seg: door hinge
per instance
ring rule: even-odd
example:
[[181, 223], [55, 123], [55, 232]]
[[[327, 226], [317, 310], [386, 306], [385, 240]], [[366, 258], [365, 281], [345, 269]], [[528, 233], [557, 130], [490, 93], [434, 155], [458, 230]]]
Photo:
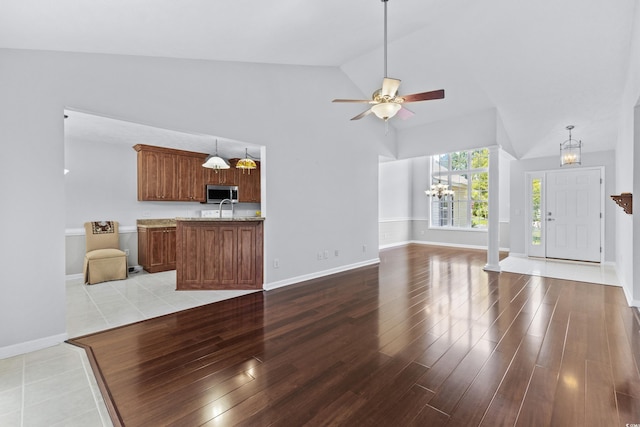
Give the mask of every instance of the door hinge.
[[600, 179], [600, 184], [604, 183], [603, 182], [603, 180], [601, 177]]
[[600, 247], [600, 253], [602, 253], [602, 247]]
[[601, 212], [600, 214], [600, 218], [602, 219], [603, 218], [603, 214]]

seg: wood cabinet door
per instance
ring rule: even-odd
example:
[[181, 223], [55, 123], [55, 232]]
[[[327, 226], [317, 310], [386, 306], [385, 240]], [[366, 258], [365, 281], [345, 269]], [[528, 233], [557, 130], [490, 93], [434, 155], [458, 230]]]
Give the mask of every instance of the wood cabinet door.
[[164, 240], [165, 248], [165, 263], [168, 269], [172, 270], [176, 268], [176, 228], [167, 228], [165, 232], [165, 242]]
[[178, 196], [177, 179], [177, 157], [171, 154], [159, 153], [160, 158], [161, 168], [159, 174], [161, 177], [161, 200], [166, 201], [170, 201], [177, 200]]
[[220, 226], [220, 236], [218, 248], [220, 264], [222, 267], [219, 282], [223, 287], [236, 284], [237, 282], [238, 258], [238, 228], [234, 226]]
[[228, 169], [214, 169], [204, 168], [204, 184], [219, 185], [236, 185], [236, 169], [232, 167]]
[[166, 244], [166, 229], [162, 228], [155, 228], [148, 231], [148, 235], [149, 241], [147, 259], [149, 268], [152, 269], [163, 266], [166, 262], [166, 255], [167, 251]]
[[182, 227], [177, 236], [177, 260], [181, 267], [177, 271], [177, 280], [178, 284], [183, 284], [185, 289], [198, 289], [202, 280], [201, 266], [206, 256], [203, 252], [202, 241], [200, 237], [200, 229], [196, 227]]
[[256, 275], [258, 268], [258, 258], [262, 256], [257, 253], [257, 226], [243, 226], [238, 228], [237, 237], [238, 244], [237, 255], [237, 283], [243, 285], [252, 285], [256, 283]]
[[203, 175], [204, 174], [202, 166], [203, 160], [197, 157], [183, 156], [176, 156], [177, 168], [177, 201], [192, 201], [203, 202], [205, 198]]
[[254, 203], [260, 203], [260, 167], [259, 162], [256, 162], [257, 168], [253, 170], [244, 170], [236, 169], [236, 179], [239, 190], [239, 202]]
[[138, 151], [138, 200], [161, 200], [161, 182], [162, 178], [160, 173], [161, 169], [161, 164], [160, 153], [148, 151]]

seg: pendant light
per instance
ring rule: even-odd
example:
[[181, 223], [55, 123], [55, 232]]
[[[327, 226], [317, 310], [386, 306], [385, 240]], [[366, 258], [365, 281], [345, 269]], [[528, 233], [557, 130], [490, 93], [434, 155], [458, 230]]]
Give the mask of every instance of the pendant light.
[[214, 155], [208, 157], [206, 161], [202, 165], [203, 167], [212, 169], [216, 170], [223, 169], [229, 169], [230, 166], [225, 160], [218, 156], [218, 141], [216, 138], [216, 146]]
[[454, 191], [449, 189], [448, 185], [442, 183], [440, 178], [441, 176], [441, 168], [440, 161], [438, 158], [438, 183], [431, 185], [429, 190], [425, 190], [425, 194], [431, 197], [438, 197], [438, 199], [442, 199], [442, 197], [454, 196]]
[[247, 170], [250, 174], [250, 170], [258, 168], [255, 162], [255, 161], [250, 158], [249, 157], [247, 148], [245, 148], [245, 158], [241, 159], [237, 162], [236, 167], [238, 169], [242, 169], [244, 174], [244, 170]]
[[581, 165], [581, 152], [582, 142], [579, 140], [573, 140], [571, 136], [571, 130], [575, 128], [572, 124], [565, 127], [569, 132], [569, 139], [560, 144], [560, 154], [561, 166], [575, 164]]

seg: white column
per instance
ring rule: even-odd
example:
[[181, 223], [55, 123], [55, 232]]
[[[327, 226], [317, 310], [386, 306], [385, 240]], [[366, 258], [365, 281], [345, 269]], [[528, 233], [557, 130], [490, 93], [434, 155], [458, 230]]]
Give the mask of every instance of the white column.
[[501, 270], [499, 263], [499, 157], [500, 159], [499, 147], [497, 145], [489, 147], [489, 190], [488, 201], [489, 205], [488, 220], [488, 236], [487, 263], [483, 270], [490, 271], [500, 272]]

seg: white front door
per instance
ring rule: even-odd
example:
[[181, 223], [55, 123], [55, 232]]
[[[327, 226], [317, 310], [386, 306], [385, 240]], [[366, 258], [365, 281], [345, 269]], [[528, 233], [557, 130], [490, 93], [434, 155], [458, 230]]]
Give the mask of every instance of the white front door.
[[601, 257], [601, 171], [597, 169], [573, 169], [564, 171], [554, 171], [546, 173], [546, 192], [544, 207], [544, 216], [541, 220], [545, 222], [546, 235], [546, 257], [573, 260], [599, 262]]

